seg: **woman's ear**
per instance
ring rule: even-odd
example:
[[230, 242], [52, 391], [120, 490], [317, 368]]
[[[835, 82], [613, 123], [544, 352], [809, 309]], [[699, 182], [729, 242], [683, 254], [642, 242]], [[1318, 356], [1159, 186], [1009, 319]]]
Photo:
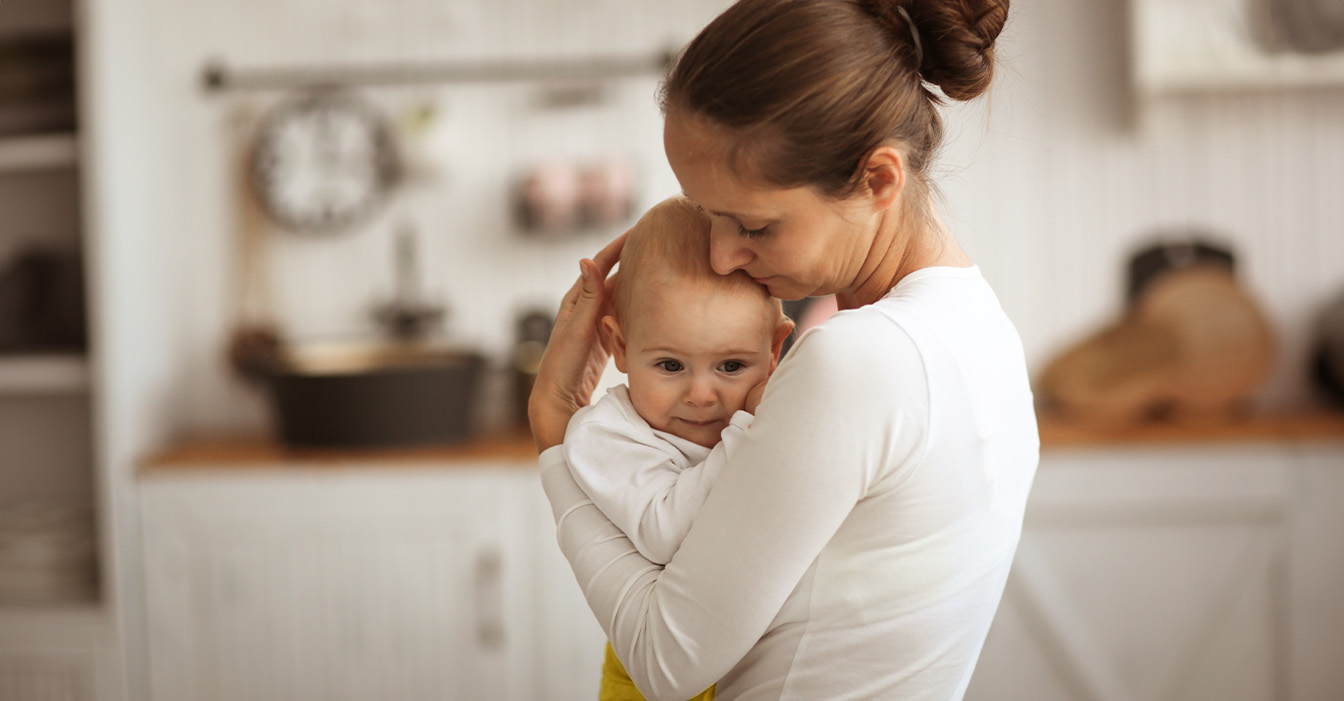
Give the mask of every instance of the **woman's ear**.
[[773, 335], [771, 349], [772, 355], [770, 368], [770, 372], [773, 373], [779, 361], [783, 344], [795, 326], [794, 322], [786, 317], [780, 321], [775, 330]]
[[897, 202], [906, 184], [906, 161], [903, 153], [898, 149], [889, 145], [883, 145], [873, 150], [864, 164], [863, 181], [869, 194], [873, 198], [875, 207], [879, 209], [888, 209]]
[[613, 357], [617, 368], [621, 373], [626, 373], [626, 343], [619, 323], [613, 315], [607, 315], [602, 318], [602, 326], [604, 331], [610, 339]]

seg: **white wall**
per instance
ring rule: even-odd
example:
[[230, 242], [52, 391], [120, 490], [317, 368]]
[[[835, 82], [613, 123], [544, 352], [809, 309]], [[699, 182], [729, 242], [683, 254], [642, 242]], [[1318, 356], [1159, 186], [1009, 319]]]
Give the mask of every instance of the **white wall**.
[[[1038, 369], [1059, 348], [1119, 312], [1124, 258], [1156, 229], [1207, 227], [1237, 246], [1245, 280], [1273, 315], [1284, 338], [1282, 360], [1264, 399], [1271, 404], [1298, 403], [1309, 394], [1303, 371], [1310, 310], [1344, 282], [1344, 119], [1344, 90], [1174, 97], [1144, 107], [1139, 121], [1129, 98], [1124, 0], [1077, 3], [1019, 0], [1000, 46], [1001, 74], [989, 101], [951, 108], [942, 180], [950, 223], [996, 288], [1023, 335], [1031, 364]], [[181, 163], [158, 200], [166, 250], [145, 266], [174, 265], [173, 338], [143, 338], [145, 345], [169, 344], [174, 383], [167, 412], [179, 431], [262, 425], [265, 413], [258, 397], [229, 378], [221, 353], [232, 314], [234, 234], [230, 123], [239, 109], [264, 110], [275, 94], [207, 96], [198, 87], [200, 69], [211, 56], [242, 66], [488, 57], [644, 53], [684, 41], [726, 3], [722, 1], [508, 0], [489, 3], [394, 0], [390, 2], [159, 0], [140, 21], [154, 27], [152, 47], [163, 108], [161, 142]], [[551, 306], [576, 275], [576, 258], [596, 250], [617, 228], [565, 241], [538, 241], [517, 234], [509, 216], [509, 185], [521, 167], [547, 155], [631, 157], [642, 174], [641, 207], [676, 189], [662, 156], [653, 78], [614, 83], [606, 105], [562, 111], [539, 109], [532, 86], [484, 86], [372, 91], [370, 96], [393, 109], [430, 96], [446, 111], [445, 129], [434, 140], [446, 175], [431, 191], [402, 202], [363, 231], [331, 241], [274, 238], [275, 305], [288, 330], [301, 337], [370, 334], [367, 307], [391, 289], [391, 227], [406, 210], [421, 224], [428, 261], [425, 279], [452, 307], [450, 330], [500, 356], [510, 343], [514, 313], [527, 305]]]

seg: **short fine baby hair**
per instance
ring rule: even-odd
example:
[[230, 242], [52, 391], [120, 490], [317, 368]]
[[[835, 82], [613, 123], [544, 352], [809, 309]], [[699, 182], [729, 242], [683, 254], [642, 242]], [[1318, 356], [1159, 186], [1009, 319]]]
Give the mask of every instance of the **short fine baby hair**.
[[710, 264], [710, 219], [706, 213], [685, 197], [676, 196], [656, 204], [645, 213], [631, 230], [622, 250], [615, 286], [615, 308], [617, 319], [623, 321], [637, 295], [648, 294], [653, 287], [672, 281], [687, 281], [754, 290], [782, 314], [780, 303], [769, 296], [767, 291], [741, 270], [726, 276], [715, 273]]

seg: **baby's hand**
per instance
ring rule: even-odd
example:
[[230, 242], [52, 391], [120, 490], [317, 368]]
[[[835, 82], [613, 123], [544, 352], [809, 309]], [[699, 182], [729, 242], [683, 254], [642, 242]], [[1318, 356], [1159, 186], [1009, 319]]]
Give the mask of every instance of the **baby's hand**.
[[747, 396], [743, 410], [754, 415], [763, 395], [768, 379], [762, 380], [750, 390]]

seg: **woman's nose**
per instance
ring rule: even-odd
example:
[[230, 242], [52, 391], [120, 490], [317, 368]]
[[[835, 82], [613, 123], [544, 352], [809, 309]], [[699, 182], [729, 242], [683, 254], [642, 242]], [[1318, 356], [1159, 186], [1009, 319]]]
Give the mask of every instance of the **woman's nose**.
[[718, 275], [726, 275], [745, 266], [752, 259], [753, 255], [749, 249], [743, 245], [741, 239], [729, 225], [716, 224], [712, 227], [710, 246], [711, 267]]

